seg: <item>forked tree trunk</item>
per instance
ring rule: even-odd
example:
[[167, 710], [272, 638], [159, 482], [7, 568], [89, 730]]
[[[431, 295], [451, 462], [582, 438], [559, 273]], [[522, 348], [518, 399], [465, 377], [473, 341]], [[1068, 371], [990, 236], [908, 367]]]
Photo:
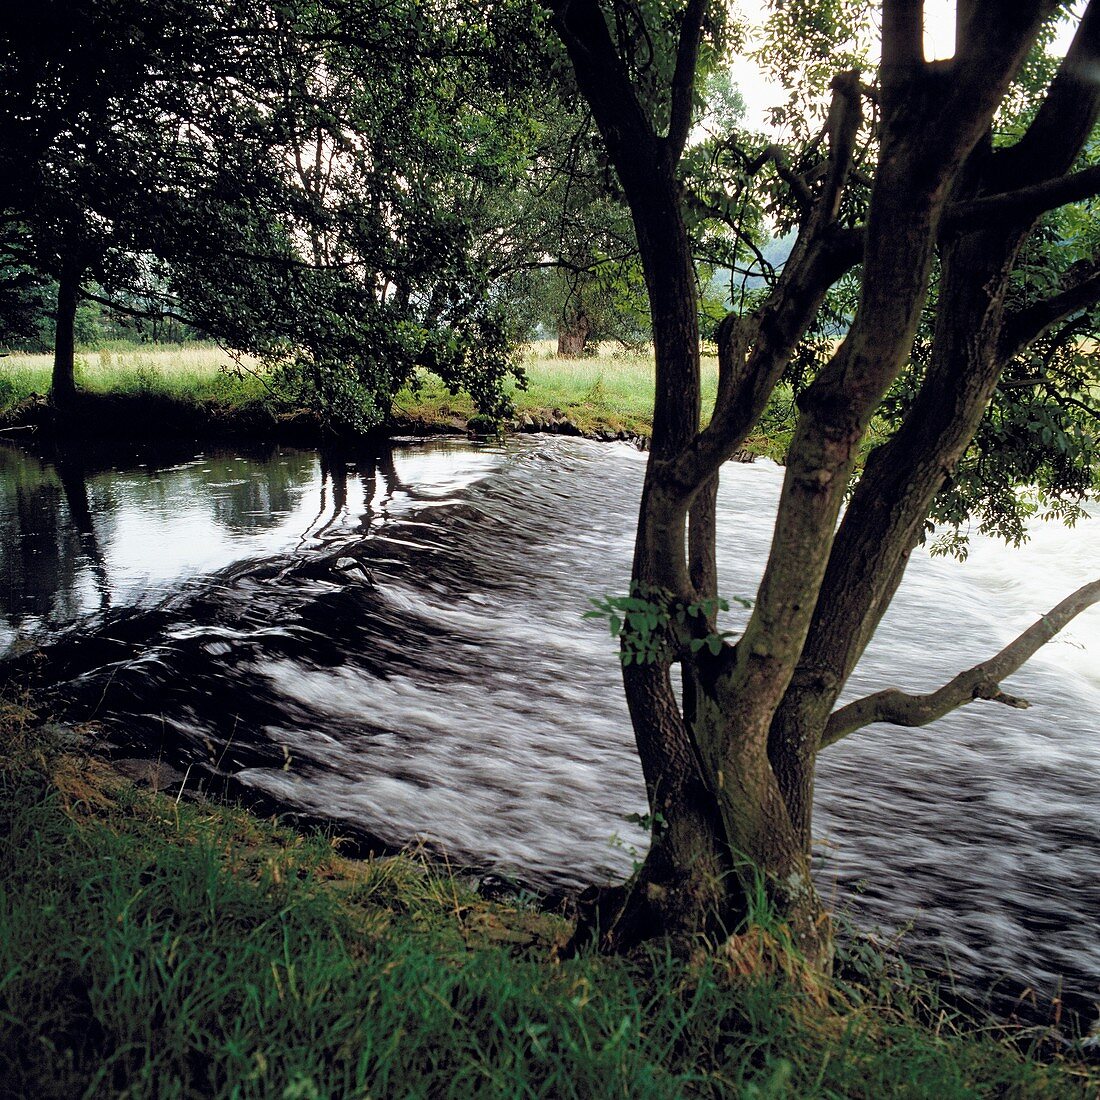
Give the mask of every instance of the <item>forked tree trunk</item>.
[[75, 322], [79, 296], [80, 273], [67, 267], [59, 279], [55, 320], [55, 344], [50, 396], [55, 405], [63, 407], [71, 404], [76, 395], [75, 376]]
[[[653, 934], [721, 934], [750, 913], [752, 899], [764, 897], [808, 961], [827, 968], [831, 959], [831, 927], [809, 876], [814, 763], [835, 697], [896, 586], [943, 466], [961, 453], [997, 375], [968, 363], [966, 413], [951, 408], [943, 448], [923, 436], [922, 423], [895, 486], [901, 520], [883, 525], [873, 548], [842, 539], [831, 557], [836, 525], [860, 442], [881, 399], [906, 362], [925, 301], [941, 218], [959, 171], [982, 136], [1051, 3], [1001, 4], [1000, 20], [972, 20], [950, 83], [923, 62], [919, 5], [884, 4], [878, 165], [863, 242], [863, 294], [847, 339], [801, 398], [768, 565], [745, 633], [735, 645], [699, 645], [713, 628], [704, 615], [688, 616], [666, 659], [625, 666], [624, 682], [654, 821], [652, 847], [634, 881], [595, 909], [604, 948], [621, 949]], [[707, 3], [687, 0], [683, 12], [670, 98], [668, 137], [659, 137], [641, 105], [598, 0], [553, 6], [557, 25], [630, 204], [650, 300], [656, 364], [653, 435], [640, 508], [632, 577], [637, 593], [674, 611], [716, 591], [713, 509], [717, 472], [750, 430], [830, 285], [858, 256], [847, 258], [839, 217], [860, 123], [859, 74], [838, 75], [828, 124], [829, 160], [815, 192], [804, 183], [806, 211], [795, 248], [771, 297], [753, 317], [722, 327], [718, 400], [709, 427], [700, 433], [700, 374], [695, 280], [676, 167], [690, 131], [692, 78]], [[1003, 288], [961, 311], [966, 325], [980, 308], [982, 341], [996, 340]], [[837, 569], [854, 573], [862, 601], [847, 599], [833, 579]], [[1008, 271], [1016, 243], [1007, 239], [991, 261]], [[670, 666], [682, 665], [682, 707], [673, 693]], [[895, 504], [878, 497], [879, 518]], [[828, 611], [831, 589], [843, 614]], [[993, 344], [973, 350], [983, 363]], [[858, 582], [873, 565], [870, 587]]]

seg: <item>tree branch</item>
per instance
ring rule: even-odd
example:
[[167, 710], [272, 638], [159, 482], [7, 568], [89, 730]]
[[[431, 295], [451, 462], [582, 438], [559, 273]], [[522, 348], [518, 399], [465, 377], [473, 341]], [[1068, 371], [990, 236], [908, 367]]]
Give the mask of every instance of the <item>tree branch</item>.
[[999, 357], [1004, 361], [1014, 358], [1052, 326], [1076, 312], [1086, 309], [1100, 301], [1100, 269], [1073, 286], [1011, 314], [1005, 317], [1000, 342]]
[[[816, 196], [801, 178], [795, 177], [801, 187], [800, 202], [806, 204], [798, 239], [768, 300], [757, 314], [755, 338], [747, 340], [744, 326], [738, 326], [736, 347], [719, 345], [719, 358], [736, 353], [740, 362], [726, 364], [725, 377], [729, 383], [720, 386], [710, 423], [661, 475], [674, 493], [693, 496], [737, 449], [758, 418], [797, 345], [821, 305], [828, 288], [862, 258], [864, 230], [840, 228], [836, 221], [851, 165], [861, 118], [861, 93], [858, 72], [839, 73], [832, 83], [832, 99], [826, 128], [830, 142], [826, 180]], [[771, 145], [758, 158], [759, 167], [772, 159], [782, 177], [783, 153]]]
[[1042, 387], [1053, 400], [1064, 408], [1068, 406], [1077, 409], [1100, 423], [1100, 408], [1092, 406], [1084, 401], [1067, 394], [1062, 393], [1049, 383], [1044, 383]]
[[1030, 705], [1024, 700], [1004, 693], [999, 686], [1001, 681], [1018, 670], [1027, 660], [1080, 613], [1100, 601], [1100, 578], [1083, 586], [1041, 618], [992, 658], [961, 673], [937, 691], [922, 695], [911, 695], [895, 689], [886, 689], [850, 703], [834, 712], [829, 718], [819, 746], [824, 749], [872, 722], [884, 722], [907, 727], [924, 726], [974, 699], [986, 699], [1022, 709]]
[[803, 215], [813, 207], [814, 197], [809, 185], [805, 179], [791, 168], [786, 152], [780, 145], [769, 144], [758, 157], [751, 161], [746, 161], [744, 167], [747, 175], [754, 175], [767, 163], [772, 163], [778, 175], [790, 188]]
[[1030, 126], [1018, 142], [994, 154], [993, 177], [999, 184], [997, 190], [1005, 191], [1058, 176], [1068, 171], [1094, 126], [1100, 109], [1100, 87], [1095, 78], [1096, 67], [1100, 59], [1100, 2], [1090, 0], [1070, 47], [1046, 96]]
[[190, 326], [197, 326], [198, 322], [194, 318], [185, 316], [166, 308], [144, 309], [126, 305], [110, 299], [82, 289], [79, 295], [82, 299], [96, 303], [114, 312], [128, 316], [138, 320], [153, 320], [165, 318]]
[[832, 96], [826, 125], [829, 136], [829, 154], [828, 175], [822, 197], [817, 223], [823, 225], [834, 221], [839, 213], [843, 193], [853, 162], [857, 137], [862, 118], [859, 73], [857, 69], [835, 75], [831, 84]]
[[678, 43], [675, 69], [672, 80], [669, 130], [666, 140], [667, 147], [673, 163], [677, 162], [682, 154], [690, 131], [693, 102], [694, 82], [706, 0], [689, 0], [683, 19]]
[[884, 0], [882, 15], [882, 65], [883, 83], [892, 90], [905, 81], [924, 66], [923, 42], [923, 0]]
[[1100, 194], [1100, 165], [1012, 191], [1001, 192], [951, 206], [945, 213], [943, 227], [948, 231], [974, 227], [980, 222], [1004, 221], [1009, 219], [1030, 220], [1047, 211]]
[[643, 155], [644, 150], [652, 150], [656, 139], [650, 122], [637, 96], [624, 60], [615, 46], [598, 0], [540, 0], [547, 10], [572, 62], [580, 90], [591, 107], [594, 118], [620, 174], [631, 169], [643, 174], [652, 162], [652, 155]]
[[[794, 350], [820, 306], [827, 289], [862, 259], [864, 236], [863, 228], [845, 229], [833, 225], [810, 245], [797, 243], [770, 297], [753, 320], [756, 328], [750, 341], [741, 326], [722, 330], [738, 334], [737, 354], [745, 353], [744, 363], [729, 368], [730, 385], [720, 387], [711, 422], [661, 474], [667, 486], [675, 492], [690, 497], [724, 462], [731, 458], [757, 421]], [[720, 357], [727, 353], [720, 343]]]

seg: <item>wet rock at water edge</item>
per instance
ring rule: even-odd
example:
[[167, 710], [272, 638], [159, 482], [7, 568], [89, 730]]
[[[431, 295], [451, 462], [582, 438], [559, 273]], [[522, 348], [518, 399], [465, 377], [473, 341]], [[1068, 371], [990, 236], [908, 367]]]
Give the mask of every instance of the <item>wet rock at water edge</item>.
[[466, 430], [469, 436], [482, 438], [496, 436], [502, 432], [502, 424], [492, 417], [480, 414], [472, 417], [466, 422]]
[[171, 788], [182, 789], [186, 781], [186, 773], [174, 767], [163, 760], [138, 757], [122, 757], [111, 760], [112, 767], [122, 776], [139, 786], [147, 788], [154, 792], [162, 792]]

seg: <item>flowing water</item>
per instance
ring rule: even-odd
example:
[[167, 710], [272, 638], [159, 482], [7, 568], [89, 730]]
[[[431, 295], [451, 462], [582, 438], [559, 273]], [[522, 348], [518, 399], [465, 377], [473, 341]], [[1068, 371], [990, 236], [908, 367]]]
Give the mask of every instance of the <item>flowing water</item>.
[[[339, 458], [298, 451], [117, 458], [95, 465], [39, 460], [11, 447], [0, 451], [0, 646], [15, 655], [51, 638], [49, 671], [69, 718], [95, 717], [120, 750], [167, 758], [205, 775], [222, 774], [281, 803], [397, 847], [422, 838], [460, 864], [473, 864], [537, 887], [574, 886], [623, 877], [644, 848], [645, 836], [625, 818], [645, 810], [645, 798], [619, 683], [614, 643], [603, 627], [580, 619], [589, 597], [624, 590], [645, 456], [624, 446], [540, 436], [498, 446], [436, 443]], [[864, 925], [907, 930], [906, 949], [929, 964], [948, 965], [968, 990], [1008, 976], [1052, 995], [1061, 989], [1084, 1010], [1100, 996], [1100, 609], [1092, 609], [1006, 684], [1032, 702], [1029, 711], [977, 702], [922, 730], [869, 727], [821, 755], [816, 816], [821, 888]], [[848, 697], [890, 685], [926, 691], [991, 653], [1094, 573], [1100, 557], [1100, 517], [1071, 530], [1039, 524], [1029, 545], [1016, 552], [977, 536], [967, 563], [916, 554], [888, 617], [849, 686]], [[730, 596], [752, 596], [763, 568], [782, 472], [764, 461], [724, 470], [719, 523], [721, 590]], [[736, 603], [725, 628], [736, 630], [746, 614]]]

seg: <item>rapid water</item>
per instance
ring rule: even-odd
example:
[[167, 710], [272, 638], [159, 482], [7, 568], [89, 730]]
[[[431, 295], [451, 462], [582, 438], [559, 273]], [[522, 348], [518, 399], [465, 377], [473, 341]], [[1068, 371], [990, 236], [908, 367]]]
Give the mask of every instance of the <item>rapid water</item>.
[[[646, 842], [625, 816], [645, 810], [645, 798], [620, 687], [614, 643], [603, 628], [580, 618], [590, 597], [625, 589], [644, 457], [626, 446], [530, 437], [500, 446], [422, 445], [337, 460], [289, 450], [249, 456], [211, 454], [126, 469], [62, 468], [7, 450], [0, 452], [0, 640], [13, 654], [52, 636], [50, 670], [73, 719], [93, 716], [125, 751], [170, 758], [199, 772], [227, 774], [283, 803], [397, 846], [422, 838], [460, 864], [472, 863], [536, 886], [581, 885], [625, 876]], [[933, 965], [948, 965], [967, 989], [1010, 975], [1050, 995], [1064, 989], [1082, 1006], [1100, 996], [1100, 661], [1100, 608], [1080, 618], [1005, 686], [1034, 704], [1025, 712], [979, 701], [922, 730], [870, 727], [822, 754], [817, 795], [818, 879], [826, 893], [865, 924], [905, 930], [907, 950]], [[1100, 517], [1072, 529], [1040, 525], [1021, 551], [977, 537], [967, 563], [916, 554], [892, 608], [849, 687], [848, 697], [890, 685], [926, 691], [993, 652], [1094, 573], [1100, 557]], [[725, 468], [719, 515], [721, 588], [728, 597], [754, 594], [769, 543], [782, 470], [760, 461]], [[735, 605], [726, 628], [736, 630], [745, 613]]]

